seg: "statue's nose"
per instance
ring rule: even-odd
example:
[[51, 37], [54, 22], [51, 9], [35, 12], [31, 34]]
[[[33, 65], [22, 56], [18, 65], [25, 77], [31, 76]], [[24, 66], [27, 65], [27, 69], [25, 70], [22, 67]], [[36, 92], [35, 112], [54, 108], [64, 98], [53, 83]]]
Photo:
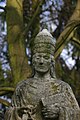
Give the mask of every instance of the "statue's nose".
[[43, 65], [42, 61], [41, 63], [40, 61], [40, 65]]
[[43, 63], [43, 58], [41, 58], [40, 61], [40, 65], [44, 64]]

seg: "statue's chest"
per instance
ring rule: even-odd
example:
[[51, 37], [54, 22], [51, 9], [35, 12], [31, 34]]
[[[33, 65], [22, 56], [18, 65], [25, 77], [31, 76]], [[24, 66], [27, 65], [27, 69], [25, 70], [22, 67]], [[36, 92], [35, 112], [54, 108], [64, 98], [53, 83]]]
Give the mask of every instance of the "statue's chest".
[[49, 97], [54, 95], [55, 94], [59, 93], [61, 90], [61, 86], [59, 84], [51, 82], [43, 82], [45, 83], [40, 82], [36, 82], [32, 84], [28, 87], [27, 96], [28, 100], [30, 103], [35, 104], [39, 103], [39, 101], [43, 98], [49, 98]]

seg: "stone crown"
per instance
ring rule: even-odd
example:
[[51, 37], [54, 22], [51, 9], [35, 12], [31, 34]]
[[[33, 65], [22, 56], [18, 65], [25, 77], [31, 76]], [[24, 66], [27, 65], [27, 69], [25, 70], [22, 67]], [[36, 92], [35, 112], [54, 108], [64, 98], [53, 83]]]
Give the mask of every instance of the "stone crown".
[[53, 55], [54, 54], [55, 46], [55, 40], [51, 34], [49, 33], [47, 29], [43, 29], [42, 31], [38, 33], [34, 40], [32, 50], [32, 54], [39, 53], [39, 52], [52, 54]]

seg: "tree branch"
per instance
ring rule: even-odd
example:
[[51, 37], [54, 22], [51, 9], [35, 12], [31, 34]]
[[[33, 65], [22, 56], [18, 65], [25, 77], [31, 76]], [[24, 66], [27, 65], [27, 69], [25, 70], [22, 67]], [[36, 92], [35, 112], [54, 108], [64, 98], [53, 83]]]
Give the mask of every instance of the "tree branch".
[[[72, 37], [74, 36], [70, 36], [74, 29], [78, 27], [80, 25], [80, 21], [73, 21], [73, 22], [67, 25], [63, 32], [62, 32], [57, 40], [56, 45], [55, 56], [54, 54], [55, 59], [58, 57], [64, 47], [66, 43], [68, 43], [71, 38]], [[76, 43], [79, 44], [79, 42]], [[74, 41], [73, 39], [72, 41]]]
[[11, 87], [0, 87], [0, 91], [9, 91], [14, 92], [15, 88]]
[[16, 88], [10, 87], [0, 87], [0, 96], [2, 96], [8, 94], [10, 92], [12, 92], [13, 93], [15, 89]]
[[12, 104], [6, 100], [5, 100], [1, 98], [0, 99], [0, 103], [5, 105], [6, 106], [10, 106]]
[[5, 11], [5, 7], [0, 6], [0, 10], [1, 9]]
[[42, 5], [44, 1], [45, 0], [41, 0], [41, 1], [38, 6], [32, 18], [27, 26], [26, 28], [25, 26], [25, 29], [23, 33], [25, 37], [26, 38], [28, 34], [28, 32], [36, 17], [41, 11], [42, 10], [40, 10]]

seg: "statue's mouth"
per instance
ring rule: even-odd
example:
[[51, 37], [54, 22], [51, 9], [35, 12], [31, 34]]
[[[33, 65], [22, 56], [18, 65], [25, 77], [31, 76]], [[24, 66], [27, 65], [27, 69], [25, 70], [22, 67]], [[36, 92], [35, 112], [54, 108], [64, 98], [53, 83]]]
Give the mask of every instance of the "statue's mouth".
[[39, 68], [44, 68], [46, 66], [40, 65], [39, 64]]

